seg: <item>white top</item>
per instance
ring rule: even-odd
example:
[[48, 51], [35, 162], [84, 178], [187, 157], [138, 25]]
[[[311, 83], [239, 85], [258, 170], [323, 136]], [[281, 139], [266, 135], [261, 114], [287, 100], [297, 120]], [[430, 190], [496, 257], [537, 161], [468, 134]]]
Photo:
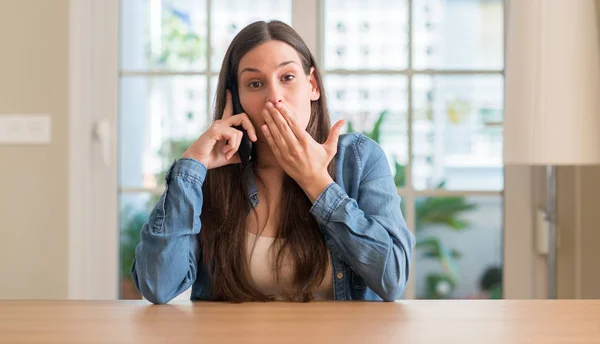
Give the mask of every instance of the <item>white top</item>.
[[[293, 272], [290, 264], [283, 263], [280, 275], [280, 283], [278, 284], [276, 280], [276, 276], [273, 270], [274, 262], [276, 258], [276, 250], [270, 250], [271, 246], [275, 241], [280, 239], [258, 236], [247, 231], [247, 251], [251, 274], [254, 281], [259, 290], [266, 295], [273, 296], [278, 300], [285, 300], [281, 294], [280, 290], [290, 290], [292, 285], [292, 278]], [[333, 300], [333, 274], [330, 261], [329, 261], [325, 278], [320, 286], [313, 292], [315, 300]], [[252, 251], [254, 245], [254, 250]]]

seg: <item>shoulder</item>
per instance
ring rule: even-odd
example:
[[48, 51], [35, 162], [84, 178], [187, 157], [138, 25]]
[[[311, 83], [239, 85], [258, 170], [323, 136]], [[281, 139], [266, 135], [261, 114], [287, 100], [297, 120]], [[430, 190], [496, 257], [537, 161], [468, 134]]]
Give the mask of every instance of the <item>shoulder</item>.
[[381, 146], [376, 141], [361, 133], [347, 133], [339, 136], [338, 145], [338, 154], [346, 155], [349, 150], [358, 155], [359, 158], [368, 159], [374, 158], [377, 160], [386, 156]]
[[347, 133], [339, 136], [338, 143], [338, 150], [336, 156], [336, 160], [343, 166], [352, 166], [360, 171], [361, 175], [367, 174], [373, 168], [389, 167], [386, 155], [383, 149], [376, 141], [361, 133]]
[[344, 149], [345, 148], [351, 147], [353, 148], [362, 146], [365, 142], [369, 140], [376, 144], [377, 143], [365, 135], [361, 133], [351, 132], [353, 133], [347, 133], [339, 135], [338, 144], [338, 149], [340, 148]]

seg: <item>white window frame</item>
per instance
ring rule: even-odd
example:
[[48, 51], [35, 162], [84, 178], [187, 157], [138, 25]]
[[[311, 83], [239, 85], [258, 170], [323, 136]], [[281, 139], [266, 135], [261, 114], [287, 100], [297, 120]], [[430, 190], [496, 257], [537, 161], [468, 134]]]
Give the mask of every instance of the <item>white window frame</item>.
[[[119, 36], [119, 0], [70, 0], [70, 61], [69, 180], [69, 299], [117, 299], [119, 294], [118, 285], [119, 238], [117, 201], [119, 192], [136, 192], [145, 191], [159, 193], [163, 190], [148, 190], [132, 188], [117, 189], [117, 151], [119, 68], [118, 62]], [[532, 249], [533, 215], [530, 197], [522, 197], [524, 190], [531, 190], [531, 171], [527, 168], [505, 169], [505, 190], [499, 191], [415, 190], [412, 186], [410, 169], [413, 157], [408, 153], [407, 187], [397, 189], [406, 203], [406, 217], [409, 228], [415, 229], [414, 200], [421, 196], [504, 196], [504, 254], [503, 261], [505, 298], [528, 298], [533, 296], [534, 284], [535, 256]], [[292, 25], [301, 35], [323, 67], [323, 28], [324, 0], [292, 0]], [[101, 143], [94, 136], [94, 127], [102, 121], [108, 123], [109, 141]], [[465, 71], [451, 72], [430, 70], [426, 74], [498, 74], [498, 71]], [[412, 76], [411, 61], [412, 35], [409, 31], [409, 67], [402, 75]], [[415, 297], [414, 279], [412, 277], [404, 297], [410, 299]], [[412, 78], [408, 78], [409, 111], [408, 120], [412, 120], [411, 84]], [[166, 74], [153, 72], [146, 73], [134, 72], [121, 74], [149, 75]], [[408, 144], [412, 146], [412, 128], [408, 125]], [[409, 21], [412, 22], [412, 0], [409, 0]], [[206, 73], [209, 85], [211, 72], [209, 67]], [[207, 117], [211, 114], [209, 101], [207, 101]], [[210, 90], [208, 86], [206, 99], [210, 99]], [[172, 75], [187, 75], [179, 72]], [[210, 11], [210, 0], [206, 9]], [[210, 33], [210, 15], [208, 19]], [[335, 71], [338, 75], [344, 71]]]
[[[69, 299], [117, 299], [118, 292], [119, 237], [117, 227], [117, 192], [116, 183], [117, 149], [118, 81], [117, 75], [118, 61], [118, 0], [69, 0], [69, 90], [69, 212], [68, 295]], [[101, 123], [106, 125], [107, 137], [101, 142], [94, 137], [94, 127]]]

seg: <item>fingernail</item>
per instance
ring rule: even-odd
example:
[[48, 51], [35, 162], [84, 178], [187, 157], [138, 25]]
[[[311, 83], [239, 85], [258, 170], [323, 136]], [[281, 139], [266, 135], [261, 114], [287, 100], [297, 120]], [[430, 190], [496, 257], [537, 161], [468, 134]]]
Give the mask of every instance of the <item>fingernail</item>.
[[273, 107], [273, 103], [269, 102], [268, 103], [267, 101], [266, 106], [270, 108]]
[[276, 109], [277, 108], [281, 108], [282, 107], [282, 103], [279, 102], [275, 104]]

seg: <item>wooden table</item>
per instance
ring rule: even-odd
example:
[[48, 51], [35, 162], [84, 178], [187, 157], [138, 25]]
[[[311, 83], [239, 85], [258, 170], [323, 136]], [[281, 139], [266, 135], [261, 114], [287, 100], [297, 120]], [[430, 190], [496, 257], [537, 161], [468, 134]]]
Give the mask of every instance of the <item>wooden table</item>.
[[157, 306], [141, 301], [0, 301], [0, 343], [192, 343], [315, 343], [542, 343], [600, 343], [600, 300], [520, 301], [490, 301], [476, 300], [454, 301], [426, 301], [417, 300], [392, 303], [374, 302], [315, 302], [303, 304], [287, 303], [253, 303], [239, 304], [196, 302], [182, 302]]

